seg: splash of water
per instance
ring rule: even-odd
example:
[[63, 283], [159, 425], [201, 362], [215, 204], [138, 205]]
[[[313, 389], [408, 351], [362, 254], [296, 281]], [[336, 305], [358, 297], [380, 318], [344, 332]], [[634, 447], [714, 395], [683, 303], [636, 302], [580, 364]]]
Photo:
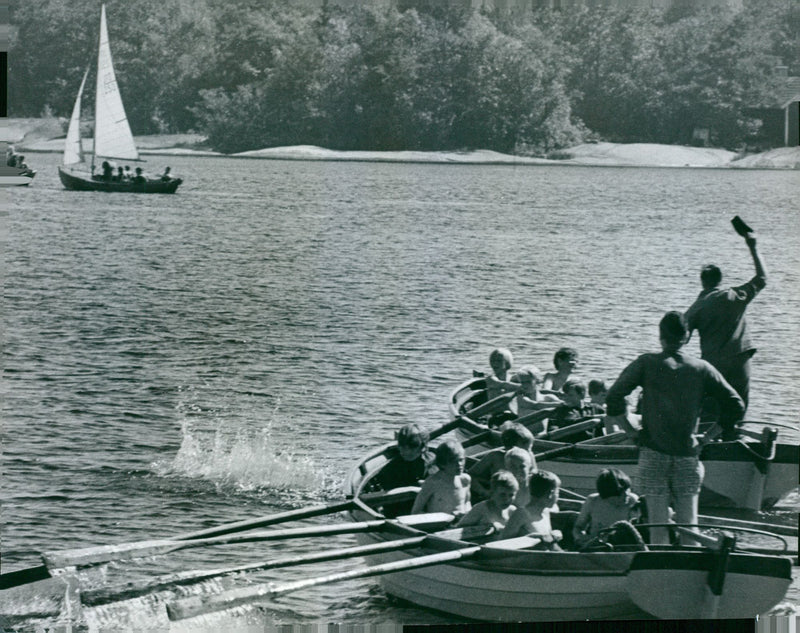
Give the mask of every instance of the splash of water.
[[263, 490], [295, 492], [299, 489], [316, 492], [326, 486], [325, 476], [309, 456], [299, 454], [287, 447], [282, 447], [277, 444], [271, 432], [271, 425], [258, 429], [241, 429], [231, 432], [221, 427], [209, 432], [194, 428], [187, 419], [182, 424], [182, 443], [172, 463], [157, 465], [161, 475], [176, 475], [209, 480], [217, 485], [228, 486], [246, 492]]

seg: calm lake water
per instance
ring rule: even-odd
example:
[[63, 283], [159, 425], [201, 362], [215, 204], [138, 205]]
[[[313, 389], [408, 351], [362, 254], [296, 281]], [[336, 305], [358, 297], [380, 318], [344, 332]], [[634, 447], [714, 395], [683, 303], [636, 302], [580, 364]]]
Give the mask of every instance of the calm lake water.
[[[582, 377], [612, 380], [635, 355], [658, 348], [657, 323], [665, 310], [688, 308], [699, 290], [699, 268], [715, 261], [730, 282], [744, 282], [754, 274], [748, 251], [728, 222], [737, 213], [757, 229], [770, 283], [747, 312], [757, 346], [749, 419], [793, 426], [782, 435], [798, 440], [800, 357], [800, 215], [796, 210], [799, 172], [265, 161], [215, 158], [152, 158], [153, 171], [168, 163], [186, 182], [174, 197], [67, 192], [56, 178], [57, 155], [36, 154], [28, 159], [40, 171], [31, 187], [7, 191], [4, 324], [2, 546], [4, 572], [37, 563], [41, 551], [153, 538], [341, 497], [340, 482], [361, 454], [392, 439], [395, 428], [411, 420], [431, 429], [448, 420], [447, 394], [476, 369], [486, 369], [491, 348], [508, 346], [518, 366], [533, 364], [549, 370], [555, 349], [568, 345], [580, 351]], [[322, 587], [278, 598], [269, 608], [240, 609], [172, 630], [259, 630], [264, 625], [305, 622], [453, 622], [448, 618], [388, 599], [373, 578]], [[352, 536], [321, 541], [200, 549], [104, 570], [84, 580], [90, 588], [195, 568], [223, 566], [353, 544]], [[82, 621], [63, 613], [59, 621], [95, 630], [169, 630], [162, 600], [210, 589], [206, 586], [163, 590], [148, 596], [86, 609]], [[343, 568], [332, 563], [253, 575], [256, 580], [288, 580]], [[779, 613], [795, 610], [800, 597], [797, 579]], [[29, 629], [54, 623], [52, 618], [27, 617], [20, 622]], [[775, 514], [796, 513], [796, 490]]]

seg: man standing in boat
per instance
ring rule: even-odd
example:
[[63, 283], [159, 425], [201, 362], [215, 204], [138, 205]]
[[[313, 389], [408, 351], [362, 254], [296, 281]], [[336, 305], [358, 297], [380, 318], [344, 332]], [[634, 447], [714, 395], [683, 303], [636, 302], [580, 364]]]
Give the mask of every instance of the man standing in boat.
[[[738, 393], [747, 407], [749, 394], [750, 360], [756, 351], [750, 339], [745, 317], [746, 307], [766, 285], [766, 270], [756, 247], [756, 238], [752, 230], [737, 217], [733, 221], [734, 227], [745, 239], [755, 265], [755, 276], [743, 285], [727, 288], [720, 287], [722, 276], [720, 269], [714, 265], [703, 266], [700, 276], [703, 289], [696, 300], [685, 314], [690, 334], [696, 329], [700, 336], [701, 358], [712, 364]], [[718, 421], [723, 430], [722, 440], [734, 440], [738, 434], [734, 425], [742, 419], [733, 420], [719, 412]]]
[[[687, 355], [681, 349], [688, 339], [687, 321], [680, 312], [672, 311], [665, 314], [658, 325], [662, 352], [642, 354], [625, 369], [607, 393], [607, 408], [606, 429], [621, 427], [639, 446], [639, 479], [637, 492], [646, 497], [650, 523], [660, 524], [669, 522], [669, 505], [673, 504], [676, 524], [696, 525], [698, 518], [698, 501], [705, 469], [699, 459], [701, 443], [695, 436], [704, 397], [711, 396], [729, 419], [740, 420], [744, 413], [744, 403], [738, 394], [710, 363]], [[642, 388], [642, 408], [641, 427], [635, 427], [627, 417], [626, 397], [638, 387]], [[667, 528], [652, 528], [652, 543], [669, 544]]]

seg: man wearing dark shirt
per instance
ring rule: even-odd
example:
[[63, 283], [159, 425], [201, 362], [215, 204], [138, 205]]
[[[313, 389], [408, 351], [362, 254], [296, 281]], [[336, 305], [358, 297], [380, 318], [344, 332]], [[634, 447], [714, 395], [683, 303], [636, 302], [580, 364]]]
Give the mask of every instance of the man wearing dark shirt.
[[[766, 285], [766, 275], [765, 268], [756, 248], [756, 239], [754, 233], [747, 233], [745, 239], [753, 259], [756, 275], [744, 285], [728, 288], [720, 287], [722, 276], [720, 269], [713, 265], [704, 266], [701, 273], [702, 292], [685, 314], [690, 334], [695, 328], [700, 336], [701, 358], [715, 366], [741, 397], [746, 407], [748, 402], [751, 369], [750, 360], [757, 351], [750, 338], [745, 317], [746, 307]], [[737, 433], [734, 426], [736, 421], [724, 416], [720, 413], [719, 422], [723, 429], [723, 439], [735, 439]]]
[[[695, 437], [704, 396], [712, 397], [730, 419], [740, 420], [744, 412], [743, 400], [710, 363], [687, 355], [681, 349], [688, 339], [686, 322], [682, 314], [674, 311], [666, 313], [659, 325], [661, 352], [641, 355], [624, 370], [608, 392], [606, 400], [608, 416], [606, 423], [608, 430], [619, 425], [639, 446], [639, 483], [637, 492], [646, 496], [650, 522], [667, 523], [669, 519], [669, 506], [672, 501], [675, 512], [675, 521], [680, 524], [697, 524], [699, 494], [704, 473], [703, 466], [699, 459], [700, 444]], [[642, 408], [641, 427], [637, 428], [627, 418], [626, 397], [638, 387], [642, 388]], [[666, 528], [653, 528], [652, 535], [654, 543], [669, 543]]]

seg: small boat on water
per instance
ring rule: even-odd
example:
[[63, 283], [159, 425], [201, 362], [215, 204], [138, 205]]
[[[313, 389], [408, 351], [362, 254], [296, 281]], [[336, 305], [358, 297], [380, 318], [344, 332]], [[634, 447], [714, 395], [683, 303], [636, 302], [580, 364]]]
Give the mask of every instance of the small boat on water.
[[[767, 425], [761, 434], [731, 442], [714, 442], [705, 446], [700, 456], [706, 469], [700, 499], [700, 507], [733, 507], [761, 510], [769, 509], [784, 496], [799, 486], [800, 448], [795, 441], [791, 443], [778, 441], [778, 432]], [[625, 435], [604, 436], [574, 444], [558, 440], [560, 435], [571, 433], [577, 426], [563, 429], [552, 434], [550, 438], [536, 439], [536, 452], [544, 451], [552, 455], [547, 468], [557, 473], [566, 488], [585, 495], [595, 492], [595, 480], [601, 469], [611, 467], [621, 468], [633, 479], [637, 475], [638, 447], [626, 443]], [[450, 397], [449, 406], [452, 417], [464, 416], [468, 419], [458, 430], [459, 439], [464, 441], [486, 432], [488, 427], [483, 420], [488, 416], [507, 407], [513, 395], [507, 393], [487, 403], [484, 378], [477, 377], [466, 381], [454, 389]], [[473, 453], [488, 448], [488, 443], [475, 443], [468, 451]], [[598, 428], [599, 417], [580, 424], [585, 427]]]
[[[751, 618], [768, 610], [782, 599], [791, 581], [791, 560], [783, 557], [687, 546], [655, 546], [637, 551], [571, 552], [535, 551], [536, 540], [526, 537], [484, 543], [474, 552], [475, 543], [458, 528], [428, 536], [419, 547], [368, 556], [371, 565], [411, 563], [422, 556], [455, 556], [449, 562], [383, 575], [380, 580], [387, 593], [425, 607], [464, 618], [495, 621], [537, 621], [644, 618]], [[387, 446], [363, 458], [351, 473], [344, 490], [358, 500], [393, 454], [394, 446]], [[411, 527], [406, 534], [380, 532], [357, 535], [361, 544], [375, 544], [420, 533]], [[381, 517], [380, 511], [362, 503], [351, 512], [352, 518], [362, 521]], [[721, 585], [713, 585], [720, 572], [725, 576]]]
[[20, 167], [0, 166], [0, 186], [26, 186], [30, 184], [37, 173], [35, 170], [25, 167]]
[[[308, 507], [187, 532], [167, 538], [42, 553], [40, 566], [0, 574], [0, 617], [42, 617], [43, 611], [78, 614], [81, 610], [167, 589], [166, 609], [169, 620], [181, 620], [242, 605], [269, 602], [282, 594], [318, 585], [378, 575], [387, 593], [460, 619], [509, 622], [633, 618], [750, 618], [768, 611], [783, 599], [791, 582], [792, 562], [779, 529], [769, 535], [783, 541], [783, 548], [766, 550], [739, 545], [726, 531], [720, 539], [701, 533], [703, 546], [647, 546], [642, 543], [593, 552], [537, 550], [538, 539], [527, 536], [491, 541], [485, 532], [453, 527], [454, 516], [439, 512], [391, 517], [386, 508], [408, 507], [420, 489], [416, 485], [381, 491], [378, 474], [398, 452], [395, 443], [376, 449], [358, 461], [344, 482], [346, 499], [328, 505]], [[281, 557], [278, 551], [266, 555], [261, 544], [254, 549], [254, 562], [234, 567], [183, 571], [162, 576], [148, 575], [145, 584], [80, 588], [80, 573], [111, 562], [118, 571], [124, 561], [170, 555], [189, 548], [286, 540], [292, 538], [317, 538], [307, 553]], [[332, 561], [352, 561], [366, 558], [369, 564], [284, 583], [206, 584], [204, 592], [175, 597], [174, 587], [257, 571]], [[351, 522], [333, 519], [295, 527], [255, 531], [264, 527], [344, 513], [350, 514]], [[355, 534], [359, 545], [337, 549], [321, 546], [325, 536]], [[459, 419], [431, 432], [432, 441], [462, 427]]]
[[152, 177], [138, 175], [131, 178], [120, 178], [108, 167], [101, 173], [95, 173], [95, 166], [98, 159], [138, 161], [139, 153], [130, 128], [115, 75], [111, 54], [106, 19], [105, 4], [101, 9], [100, 33], [97, 66], [94, 137], [92, 163], [88, 166], [84, 159], [80, 130], [81, 102], [88, 71], [84, 75], [77, 96], [68, 128], [63, 157], [63, 165], [58, 168], [59, 176], [64, 187], [70, 190], [139, 193], [175, 193], [183, 179], [168, 176]]

